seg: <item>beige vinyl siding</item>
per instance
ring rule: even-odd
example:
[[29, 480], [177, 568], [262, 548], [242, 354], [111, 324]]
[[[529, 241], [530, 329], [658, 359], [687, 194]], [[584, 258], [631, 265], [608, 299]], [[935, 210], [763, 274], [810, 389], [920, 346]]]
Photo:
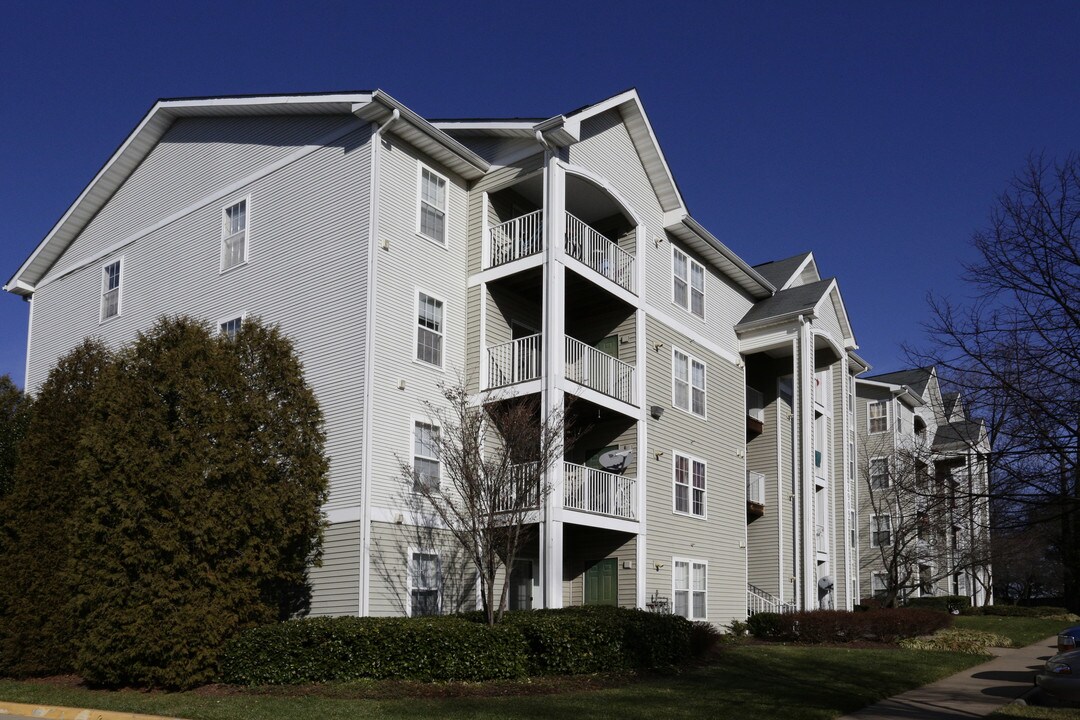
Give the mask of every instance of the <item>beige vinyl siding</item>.
[[441, 608], [443, 614], [477, 609], [477, 587], [475, 571], [462, 549], [451, 536], [443, 531], [403, 524], [371, 522], [371, 542], [369, 608], [371, 616], [406, 616], [410, 597], [408, 572], [410, 549], [437, 553], [439, 557], [441, 584]]
[[[51, 276], [153, 224], [163, 218], [200, 200], [210, 193], [236, 182], [328, 134], [359, 122], [352, 116], [328, 115], [324, 116], [287, 116], [180, 118], [165, 132], [160, 142], [90, 222], [46, 276]], [[215, 227], [220, 242], [220, 219]]]
[[831, 299], [831, 293], [820, 305], [821, 314], [813, 322], [815, 330], [823, 330], [828, 333], [832, 340], [842, 349], [844, 345], [844, 335], [839, 318], [836, 313], [835, 307]]
[[847, 562], [850, 551], [850, 543], [845, 531], [845, 497], [846, 489], [845, 480], [846, 470], [845, 455], [847, 446], [846, 437], [844, 385], [844, 362], [837, 362], [831, 368], [832, 386], [832, 432], [830, 441], [832, 452], [832, 494], [831, 503], [833, 528], [832, 537], [832, 564], [833, 568], [835, 607], [839, 609], [847, 609]]
[[[372, 484], [370, 498], [372, 508], [401, 508], [409, 484], [402, 478], [401, 462], [412, 462], [412, 418], [424, 420], [430, 416], [424, 403], [445, 404], [439, 390], [439, 383], [453, 385], [464, 379], [467, 305], [466, 248], [467, 193], [464, 182], [436, 163], [424, 161], [424, 165], [447, 178], [446, 248], [417, 233], [418, 181], [422, 156], [401, 140], [393, 136], [380, 149], [379, 233], [390, 249], [376, 252], [375, 324], [373, 385], [369, 389], [375, 411], [372, 429]], [[443, 368], [415, 361], [416, 295], [419, 290], [443, 300]]]
[[[746, 439], [743, 399], [743, 370], [696, 345], [650, 317], [646, 321], [646, 406], [659, 405], [666, 409], [660, 420], [648, 420], [648, 451], [642, 453], [647, 495], [646, 601], [656, 593], [672, 600], [672, 556], [708, 562], [707, 620], [722, 625], [746, 615], [745, 549], [740, 546], [745, 536], [745, 509], [744, 462], [740, 455]], [[672, 371], [671, 352], [674, 345], [707, 363], [706, 392], [708, 421], [672, 407]], [[673, 455], [676, 450], [707, 462], [707, 520], [673, 513]]]
[[[31, 345], [28, 349], [28, 389], [36, 390], [58, 358], [88, 336], [97, 336], [113, 347], [132, 341], [137, 332], [148, 329], [160, 315], [183, 313], [212, 322], [242, 312], [279, 325], [294, 342], [324, 414], [328, 435], [325, 449], [331, 460], [329, 508], [359, 505], [363, 457], [364, 342], [367, 288], [369, 129], [365, 127], [236, 191], [234, 195], [183, 217], [143, 237], [123, 250], [122, 315], [103, 324], [98, 323], [101, 267], [119, 254], [95, 263], [41, 288], [35, 295]], [[221, 206], [250, 194], [249, 264], [220, 274]], [[145, 178], [132, 178], [125, 186], [137, 198]], [[124, 203], [124, 197], [116, 196], [112, 203]], [[219, 189], [208, 185], [203, 193]]]
[[779, 596], [779, 578], [780, 574], [779, 555], [779, 540], [780, 518], [778, 483], [780, 476], [778, 445], [782, 427], [791, 408], [777, 397], [776, 379], [772, 372], [764, 371], [749, 379], [749, 384], [763, 393], [765, 401], [765, 417], [763, 432], [747, 444], [747, 469], [765, 475], [765, 511], [763, 515], [748, 522], [747, 531], [747, 552], [748, 582], [774, 595]]
[[322, 565], [310, 569], [309, 576], [312, 588], [312, 602], [310, 612], [311, 616], [336, 615], [358, 615], [360, 610], [360, 566], [361, 560], [360, 521], [352, 521], [328, 525], [324, 534]]

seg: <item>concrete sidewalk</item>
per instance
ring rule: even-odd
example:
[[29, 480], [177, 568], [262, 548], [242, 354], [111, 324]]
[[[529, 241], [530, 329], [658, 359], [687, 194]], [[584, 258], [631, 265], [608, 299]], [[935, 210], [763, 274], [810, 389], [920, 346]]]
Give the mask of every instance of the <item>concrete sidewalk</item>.
[[1033, 678], [1045, 661], [1056, 652], [1056, 635], [1023, 648], [1011, 649], [996, 649], [997, 658], [933, 683], [886, 699], [843, 717], [839, 720], [895, 720], [899, 719], [952, 720], [963, 718], [984, 717], [1034, 688]]

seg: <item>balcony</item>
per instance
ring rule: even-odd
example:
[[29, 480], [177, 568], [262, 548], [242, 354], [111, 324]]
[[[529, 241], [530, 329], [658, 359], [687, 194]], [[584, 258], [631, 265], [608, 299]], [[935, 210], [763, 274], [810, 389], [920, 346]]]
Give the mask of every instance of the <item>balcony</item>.
[[566, 213], [565, 253], [631, 293], [636, 294], [635, 271], [635, 260], [634, 256], [572, 214]]
[[765, 412], [764, 397], [763, 393], [748, 386], [746, 388], [746, 400], [747, 428], [748, 432], [755, 434], [760, 434], [764, 429]]
[[510, 481], [509, 486], [500, 488], [498, 496], [495, 501], [495, 511], [500, 513], [509, 512], [518, 512], [538, 509], [540, 504], [540, 490], [539, 463], [521, 463], [510, 467]]
[[635, 390], [636, 384], [635, 367], [569, 336], [567, 336], [565, 348], [565, 377], [569, 380], [629, 404], [636, 406]]
[[565, 461], [564, 466], [564, 508], [631, 520], [636, 520], [636, 494], [635, 479]]
[[815, 548], [817, 553], [827, 553], [828, 549], [825, 528], [823, 525], [815, 525]]
[[488, 389], [503, 387], [540, 378], [542, 366], [542, 334], [535, 334], [496, 345], [487, 347]]
[[747, 471], [746, 476], [746, 489], [747, 515], [754, 517], [759, 517], [763, 516], [765, 509], [765, 476], [761, 473], [751, 471]]
[[489, 267], [495, 267], [540, 253], [543, 247], [543, 227], [542, 210], [538, 210], [491, 227], [488, 233]]

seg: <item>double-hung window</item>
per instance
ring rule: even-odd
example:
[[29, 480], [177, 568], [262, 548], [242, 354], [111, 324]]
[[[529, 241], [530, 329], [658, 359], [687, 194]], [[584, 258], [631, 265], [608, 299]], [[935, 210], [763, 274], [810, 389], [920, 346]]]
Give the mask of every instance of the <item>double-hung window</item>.
[[219, 323], [219, 327], [221, 334], [225, 336], [230, 340], [234, 340], [242, 327], [243, 320], [243, 316], [236, 317], [224, 320]]
[[221, 268], [222, 272], [242, 264], [247, 261], [248, 217], [248, 200], [244, 199], [223, 209], [222, 226]]
[[418, 290], [416, 305], [417, 320], [416, 339], [416, 359], [422, 362], [441, 367], [443, 354], [444, 321], [443, 316], [444, 305], [443, 301]]
[[871, 572], [871, 587], [873, 596], [877, 598], [883, 598], [887, 593], [888, 584], [887, 583], [887, 575], [883, 572]]
[[674, 512], [684, 514], [705, 518], [706, 514], [706, 462], [675, 452], [674, 457]]
[[412, 551], [410, 559], [409, 575], [410, 603], [409, 613], [412, 617], [431, 615], [438, 615], [440, 611], [440, 572], [438, 555], [432, 552]]
[[690, 620], [706, 620], [707, 578], [707, 566], [704, 562], [689, 560], [673, 559], [673, 583], [674, 613]]
[[678, 248], [673, 246], [673, 299], [676, 304], [699, 317], [704, 318], [705, 278], [704, 267]]
[[421, 421], [415, 421], [413, 429], [413, 455], [414, 491], [421, 492], [438, 491], [441, 481], [440, 477], [439, 438], [440, 428], [435, 425]]
[[673, 352], [673, 405], [678, 408], [702, 417], [706, 417], [706, 367], [704, 363], [674, 347]]
[[869, 462], [869, 474], [870, 486], [872, 490], [881, 490], [886, 489], [890, 486], [889, 467], [889, 462], [888, 458], [872, 458]]
[[447, 179], [424, 166], [420, 166], [418, 222], [418, 230], [421, 235], [441, 245], [446, 245], [447, 185]]
[[123, 262], [122, 258], [103, 266], [102, 276], [100, 310], [100, 321], [104, 321], [113, 317], [120, 315], [121, 305], [121, 289]]
[[889, 401], [873, 401], [868, 403], [868, 431], [871, 433], [877, 433], [886, 432], [889, 427]]
[[891, 516], [887, 515], [871, 515], [870, 520], [870, 533], [871, 547], [888, 547], [892, 545], [892, 537]]

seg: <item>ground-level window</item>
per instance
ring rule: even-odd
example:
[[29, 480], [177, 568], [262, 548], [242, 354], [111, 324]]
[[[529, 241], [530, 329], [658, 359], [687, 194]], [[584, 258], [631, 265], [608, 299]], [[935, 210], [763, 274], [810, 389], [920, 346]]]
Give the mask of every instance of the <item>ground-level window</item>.
[[871, 515], [870, 520], [870, 533], [871, 547], [888, 547], [892, 545], [891, 515]]
[[707, 580], [707, 563], [700, 561], [679, 559], [675, 558], [673, 562], [673, 583], [674, 613], [691, 620], [706, 620]]
[[122, 269], [123, 261], [119, 259], [104, 266], [102, 274], [102, 283], [100, 309], [100, 320], [102, 321], [120, 315]]
[[413, 453], [414, 491], [420, 492], [429, 491], [437, 491], [440, 486], [439, 427], [430, 423], [415, 420], [413, 430]]
[[409, 571], [410, 604], [409, 611], [410, 616], [438, 615], [440, 611], [440, 572], [438, 555], [432, 552], [413, 551], [411, 555]]
[[871, 583], [873, 596], [879, 598], [884, 597], [887, 593], [887, 575], [883, 572], [871, 572]]
[[706, 514], [706, 465], [704, 461], [676, 452], [674, 456], [674, 512], [682, 514], [686, 514], [704, 518]]

